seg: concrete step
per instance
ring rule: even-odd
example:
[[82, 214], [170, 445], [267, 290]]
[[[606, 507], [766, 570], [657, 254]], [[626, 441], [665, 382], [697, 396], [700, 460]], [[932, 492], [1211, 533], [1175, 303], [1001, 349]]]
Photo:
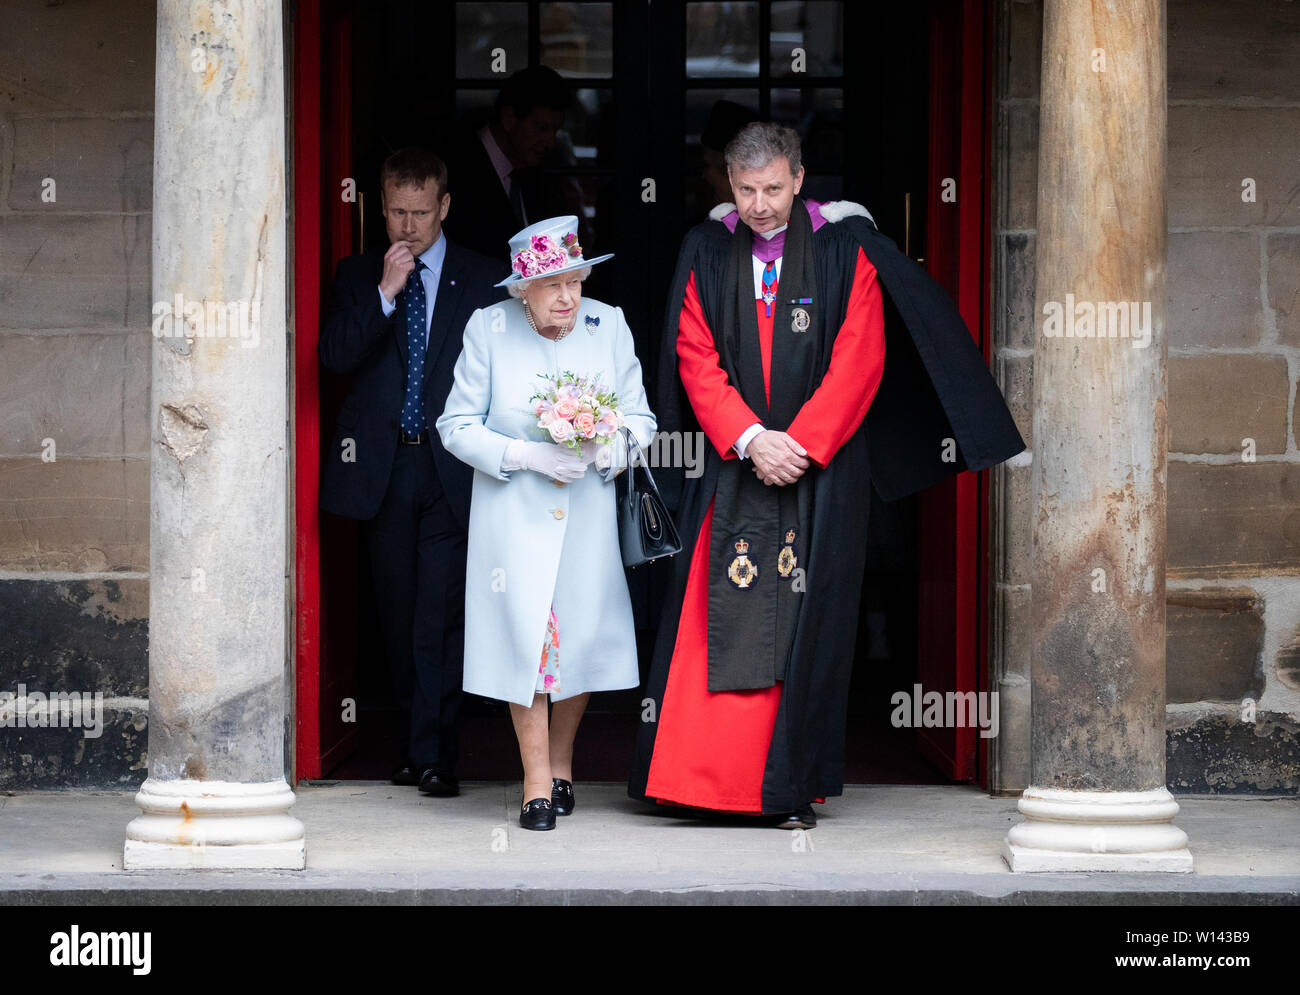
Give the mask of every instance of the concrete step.
[[519, 828], [520, 784], [463, 782], [460, 798], [435, 799], [381, 782], [341, 781], [301, 785], [293, 812], [306, 825], [308, 867], [303, 871], [121, 871], [124, 827], [138, 812], [130, 792], [33, 792], [0, 797], [0, 903], [8, 905], [85, 904], [465, 904], [469, 903], [1015, 905], [1300, 905], [1300, 798], [1182, 796], [1176, 824], [1187, 832], [1196, 867], [1192, 874], [1012, 874], [1000, 856], [1004, 835], [1020, 819], [1014, 797], [993, 797], [968, 786], [851, 786], [819, 808], [819, 826], [794, 834], [749, 818], [672, 814], [628, 798], [623, 784], [576, 782], [577, 810], [549, 833]]

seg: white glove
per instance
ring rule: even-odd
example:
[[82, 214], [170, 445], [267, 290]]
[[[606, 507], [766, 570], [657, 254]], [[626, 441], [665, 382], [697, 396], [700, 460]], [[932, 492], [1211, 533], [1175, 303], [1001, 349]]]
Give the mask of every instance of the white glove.
[[502, 461], [502, 470], [529, 469], [561, 482], [570, 482], [583, 476], [587, 467], [583, 458], [567, 447], [553, 442], [535, 442], [513, 439], [508, 445]]
[[613, 457], [612, 448], [618, 441], [602, 444], [590, 439], [581, 443], [583, 458], [587, 464], [594, 463], [597, 470], [602, 471], [607, 469], [611, 466]]

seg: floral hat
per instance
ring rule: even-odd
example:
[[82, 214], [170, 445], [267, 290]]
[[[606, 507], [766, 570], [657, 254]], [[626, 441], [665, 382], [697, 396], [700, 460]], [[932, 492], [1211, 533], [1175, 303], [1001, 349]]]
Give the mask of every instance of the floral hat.
[[498, 287], [538, 277], [551, 275], [599, 263], [612, 258], [612, 253], [585, 260], [577, 236], [578, 222], [577, 216], [562, 216], [538, 222], [523, 229], [510, 239], [509, 246], [512, 273], [494, 286]]

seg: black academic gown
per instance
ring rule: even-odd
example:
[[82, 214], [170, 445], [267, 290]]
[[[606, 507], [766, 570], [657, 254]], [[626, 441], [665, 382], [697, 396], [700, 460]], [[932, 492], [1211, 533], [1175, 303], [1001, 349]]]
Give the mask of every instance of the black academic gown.
[[[858, 248], [876, 269], [885, 309], [885, 364], [881, 382], [863, 423], [824, 470], [812, 465], [805, 474], [814, 490], [810, 543], [806, 550], [807, 580], [763, 775], [762, 810], [766, 813], [788, 812], [814, 799], [841, 795], [847, 698], [858, 625], [857, 613], [865, 565], [870, 485], [884, 501], [897, 500], [965, 470], [978, 471], [1003, 462], [1026, 448], [1002, 396], [957, 309], [942, 287], [865, 217], [853, 216], [824, 224], [813, 236], [817, 290], [823, 304], [816, 310], [828, 344], [845, 319]], [[669, 492], [679, 492], [677, 523], [684, 547], [676, 559], [646, 689], [656, 721], [641, 722], [628, 794], [643, 799], [662, 713], [663, 699], [695, 542], [715, 490], [721, 457], [706, 443], [703, 474], [667, 481]], [[720, 220], [698, 224], [684, 240], [668, 303], [660, 364], [659, 430], [667, 432], [699, 430], [677, 371], [677, 325], [692, 270], [710, 328], [723, 312], [722, 288], [733, 237]], [[725, 564], [710, 563], [710, 571], [725, 569]]]

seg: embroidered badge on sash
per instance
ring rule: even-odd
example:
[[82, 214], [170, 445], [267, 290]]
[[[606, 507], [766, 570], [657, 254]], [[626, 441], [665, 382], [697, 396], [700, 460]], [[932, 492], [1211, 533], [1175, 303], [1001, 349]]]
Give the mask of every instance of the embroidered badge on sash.
[[746, 589], [756, 580], [758, 573], [758, 567], [746, 556], [750, 544], [743, 538], [734, 543], [734, 549], [738, 555], [730, 564], [728, 570], [728, 578], [738, 589]]
[[795, 529], [788, 529], [785, 534], [785, 544], [781, 549], [778, 556], [777, 567], [779, 575], [784, 578], [790, 576], [798, 562], [796, 553], [793, 545], [796, 537]]
[[798, 333], [806, 332], [809, 328], [811, 323], [811, 318], [809, 312], [805, 309], [801, 307], [797, 307], [792, 310], [791, 328], [793, 332]]

